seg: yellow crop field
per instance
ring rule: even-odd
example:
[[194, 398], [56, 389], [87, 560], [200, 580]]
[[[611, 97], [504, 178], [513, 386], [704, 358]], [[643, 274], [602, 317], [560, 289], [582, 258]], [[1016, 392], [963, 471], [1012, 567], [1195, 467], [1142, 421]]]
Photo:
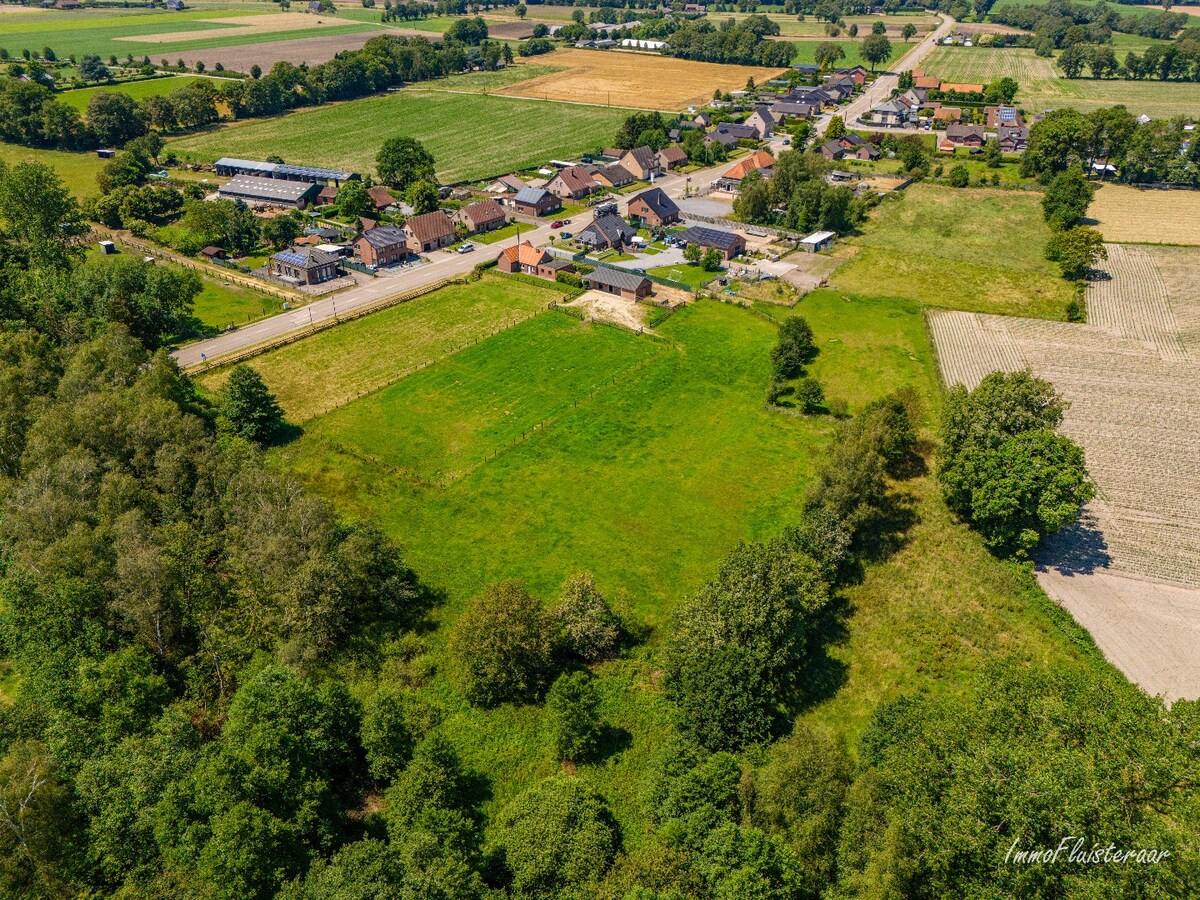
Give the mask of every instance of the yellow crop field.
[[1088, 210], [1088, 216], [1095, 220], [1106, 241], [1121, 242], [1200, 245], [1200, 192], [1183, 190], [1158, 190], [1142, 189], [1121, 185], [1105, 185], [1098, 190]]
[[646, 109], [678, 110], [690, 105], [700, 105], [708, 102], [716, 89], [727, 90], [741, 89], [752, 76], [757, 84], [778, 76], [781, 70], [758, 67], [697, 62], [644, 53], [567, 49], [538, 59], [561, 70], [500, 89], [496, 93], [522, 97]]

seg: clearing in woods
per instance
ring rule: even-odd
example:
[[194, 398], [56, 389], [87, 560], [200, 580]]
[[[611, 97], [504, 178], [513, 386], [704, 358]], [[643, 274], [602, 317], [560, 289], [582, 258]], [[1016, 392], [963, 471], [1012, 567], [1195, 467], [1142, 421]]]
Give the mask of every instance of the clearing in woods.
[[[918, 301], [927, 306], [1061, 319], [1074, 292], [1042, 253], [1050, 232], [1044, 223], [1038, 195], [1027, 192], [956, 188], [914, 183], [900, 195], [881, 204], [862, 228], [862, 234], [845, 242], [845, 251], [855, 255], [829, 278], [835, 289], [866, 295], [884, 294]], [[997, 233], [1006, 236], [1002, 242], [995, 239]]]
[[1027, 369], [1052, 383], [1069, 403], [1063, 430], [1082, 445], [1098, 492], [1082, 521], [1050, 542], [1041, 555], [1039, 577], [1047, 591], [1087, 627], [1110, 659], [1149, 692], [1189, 698], [1200, 696], [1200, 621], [1186, 613], [1200, 606], [1200, 448], [1195, 439], [1200, 423], [1200, 258], [1184, 248], [1108, 245], [1107, 277], [1089, 283], [1087, 326], [965, 313], [934, 312], [928, 317], [945, 382], [974, 386], [987, 371]]
[[609, 145], [627, 111], [580, 104], [548, 104], [497, 95], [438, 92], [419, 86], [383, 95], [293, 112], [277, 118], [238, 123], [171, 140], [168, 146], [184, 160], [213, 161], [225, 155], [258, 160], [283, 149], [288, 160], [373, 174], [376, 156], [383, 142], [394, 135], [419, 138], [436, 160], [439, 180], [449, 183], [493, 176], [544, 163], [547, 158], [567, 157]]
[[1085, 111], [1120, 104], [1126, 105], [1133, 113], [1161, 117], [1196, 113], [1200, 106], [1200, 82], [1133, 81], [1117, 79], [1064, 79], [1052, 59], [1038, 56], [1029, 48], [985, 48], [937, 47], [925, 60], [924, 71], [950, 81], [986, 84], [994, 79], [1007, 76], [1016, 80], [1021, 85], [1015, 102], [1029, 113], [1067, 106]]
[[101, 92], [117, 92], [126, 94], [137, 100], [168, 94], [197, 81], [208, 81], [219, 89], [223, 84], [227, 84], [230, 80], [198, 75], [177, 75], [168, 77], [159, 78], [72, 90], [60, 93], [56, 99], [77, 109], [81, 112], [85, 112], [89, 102], [94, 95]]
[[[781, 70], [760, 67], [698, 62], [646, 53], [562, 49], [538, 58], [540, 62], [562, 70], [500, 89], [497, 93], [511, 96], [671, 111], [708, 103], [718, 88], [724, 91], [742, 89], [750, 77], [760, 84], [779, 75]], [[548, 111], [534, 116], [552, 115]]]
[[1200, 245], [1200, 194], [1194, 191], [1142, 189], [1123, 185], [1107, 184], [1098, 189], [1088, 209], [1088, 217], [1096, 222], [1106, 241], [1190, 245]]

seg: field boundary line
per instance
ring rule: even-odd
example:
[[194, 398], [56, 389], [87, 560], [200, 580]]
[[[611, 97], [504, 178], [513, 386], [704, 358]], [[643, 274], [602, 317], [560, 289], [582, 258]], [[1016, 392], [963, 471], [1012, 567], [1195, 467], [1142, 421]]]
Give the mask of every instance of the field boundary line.
[[235, 351], [212, 360], [208, 360], [183, 368], [186, 373], [208, 372], [226, 366], [234, 364], [295, 342], [316, 333], [411, 300], [432, 292], [461, 279], [457, 278], [444, 278], [430, 284], [391, 296], [320, 322], [239, 351]]

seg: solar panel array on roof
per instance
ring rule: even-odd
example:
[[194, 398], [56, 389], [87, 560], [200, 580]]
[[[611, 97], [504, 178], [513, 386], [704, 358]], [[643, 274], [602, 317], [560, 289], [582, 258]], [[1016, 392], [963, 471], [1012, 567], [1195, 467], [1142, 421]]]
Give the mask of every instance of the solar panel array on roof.
[[1010, 107], [1000, 107], [999, 112], [999, 120], [1003, 123], [1010, 123], [1016, 121], [1017, 109]]
[[215, 165], [219, 170], [223, 168], [234, 169], [242, 169], [263, 172], [273, 172], [278, 168], [278, 164], [266, 162], [247, 160], [236, 158], [226, 158], [224, 157], [216, 161]]
[[677, 238], [704, 246], [725, 249], [731, 248], [736, 244], [738, 236], [734, 233], [701, 226], [692, 226], [677, 235]]
[[275, 254], [273, 258], [282, 262], [304, 267], [307, 263], [307, 258], [304, 254], [285, 251]]
[[276, 177], [292, 177], [344, 181], [353, 178], [355, 173], [345, 171], [287, 164], [276, 165], [274, 170]]

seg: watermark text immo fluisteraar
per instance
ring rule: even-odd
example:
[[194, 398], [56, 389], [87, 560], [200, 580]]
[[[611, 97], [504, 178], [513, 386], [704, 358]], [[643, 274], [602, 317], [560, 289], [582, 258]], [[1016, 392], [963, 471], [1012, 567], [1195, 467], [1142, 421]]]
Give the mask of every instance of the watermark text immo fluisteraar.
[[1015, 865], [1080, 864], [1137, 864], [1148, 865], [1157, 864], [1170, 855], [1170, 850], [1154, 848], [1138, 848], [1134, 849], [1120, 848], [1113, 844], [1106, 845], [1095, 843], [1088, 846], [1084, 838], [1075, 836], [1064, 836], [1057, 846], [1019, 849], [1020, 837], [1014, 840], [1005, 857], [1005, 863]]

